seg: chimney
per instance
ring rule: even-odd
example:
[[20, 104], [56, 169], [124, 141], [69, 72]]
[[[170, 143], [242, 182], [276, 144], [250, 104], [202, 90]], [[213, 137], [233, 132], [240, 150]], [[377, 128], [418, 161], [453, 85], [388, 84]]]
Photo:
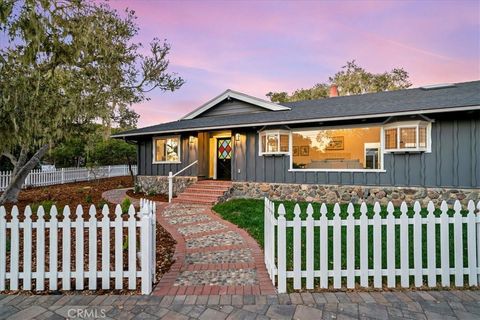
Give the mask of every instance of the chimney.
[[336, 84], [332, 84], [330, 87], [330, 91], [329, 96], [330, 98], [334, 97], [338, 97], [338, 86]]

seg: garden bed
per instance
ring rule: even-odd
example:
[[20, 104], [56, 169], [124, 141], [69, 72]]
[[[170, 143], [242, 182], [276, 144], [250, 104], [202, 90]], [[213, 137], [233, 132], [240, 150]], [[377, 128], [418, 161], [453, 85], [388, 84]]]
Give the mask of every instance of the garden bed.
[[134, 199], [140, 199], [142, 198], [154, 201], [163, 202], [168, 202], [168, 197], [167, 195], [159, 194], [154, 194], [154, 195], [142, 192], [135, 192], [134, 190], [130, 189], [131, 190], [127, 190], [127, 196]]

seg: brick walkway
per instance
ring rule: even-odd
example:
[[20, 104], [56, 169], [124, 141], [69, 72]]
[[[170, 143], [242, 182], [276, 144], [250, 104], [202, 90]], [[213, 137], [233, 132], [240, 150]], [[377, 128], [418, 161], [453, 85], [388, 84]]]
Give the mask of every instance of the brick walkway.
[[234, 294], [239, 295], [274, 294], [275, 290], [268, 276], [263, 260], [263, 253], [255, 240], [248, 235], [245, 231], [222, 219], [212, 212], [209, 206], [175, 203], [161, 209], [157, 210], [157, 220], [174, 238], [177, 242], [174, 258], [175, 262], [168, 273], [164, 275], [154, 290], [153, 295], [217, 295]]
[[54, 295], [46, 296], [0, 295], [0, 319], [24, 320], [33, 319], [157, 319], [202, 319], [211, 320], [220, 319], [368, 319], [480, 319], [480, 291], [406, 291], [404, 292], [357, 292], [313, 293], [270, 295], [255, 295], [165, 296], [116, 296]]
[[[231, 294], [242, 295], [275, 294], [276, 291], [269, 278], [264, 264], [263, 253], [257, 243], [248, 233], [229, 222], [222, 219], [212, 212], [209, 205], [175, 203], [171, 204], [157, 203], [157, 220], [172, 236], [177, 241], [174, 257], [175, 262], [154, 289], [153, 295], [190, 295]], [[126, 196], [127, 189], [108, 190], [102, 194], [103, 198], [111, 203], [121, 203]], [[133, 205], [138, 205], [138, 200], [132, 199]]]

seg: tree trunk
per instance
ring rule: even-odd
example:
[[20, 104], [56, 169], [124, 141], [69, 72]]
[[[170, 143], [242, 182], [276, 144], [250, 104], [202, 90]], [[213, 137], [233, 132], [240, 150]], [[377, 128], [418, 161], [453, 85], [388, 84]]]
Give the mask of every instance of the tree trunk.
[[127, 158], [127, 162], [131, 178], [132, 178], [132, 182], [135, 187], [135, 179], [132, 167], [131, 159], [130, 158], [128, 154], [126, 157]]
[[20, 161], [22, 157], [20, 157], [18, 162], [15, 163], [15, 166], [13, 171], [11, 180], [4, 193], [0, 197], [0, 204], [5, 204], [3, 203], [10, 202], [14, 203], [18, 202], [18, 196], [25, 181], [30, 171], [34, 169], [39, 162], [49, 149], [49, 144], [42, 146], [27, 162], [25, 154], [25, 161]]

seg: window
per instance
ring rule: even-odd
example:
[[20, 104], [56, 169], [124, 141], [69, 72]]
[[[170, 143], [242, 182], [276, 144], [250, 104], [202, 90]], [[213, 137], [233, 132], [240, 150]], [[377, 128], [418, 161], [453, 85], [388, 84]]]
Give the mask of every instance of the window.
[[289, 131], [283, 130], [269, 130], [260, 132], [260, 155], [288, 154], [289, 150]]
[[172, 137], [163, 137], [159, 138], [157, 137], [153, 139], [153, 146], [154, 144], [153, 153], [154, 159], [153, 163], [180, 163], [180, 136], [174, 136]]
[[367, 127], [351, 128], [316, 130], [300, 130], [292, 132], [292, 146], [291, 169], [296, 170], [323, 171], [357, 171], [382, 170], [383, 166], [382, 160], [381, 143], [381, 127], [378, 126], [374, 127]]
[[385, 152], [421, 152], [430, 151], [430, 124], [425, 121], [408, 121], [404, 122], [398, 122], [386, 125], [384, 128]]
[[394, 129], [386, 129], [385, 132], [385, 148], [388, 149], [396, 149], [397, 147], [397, 130], [396, 128]]

